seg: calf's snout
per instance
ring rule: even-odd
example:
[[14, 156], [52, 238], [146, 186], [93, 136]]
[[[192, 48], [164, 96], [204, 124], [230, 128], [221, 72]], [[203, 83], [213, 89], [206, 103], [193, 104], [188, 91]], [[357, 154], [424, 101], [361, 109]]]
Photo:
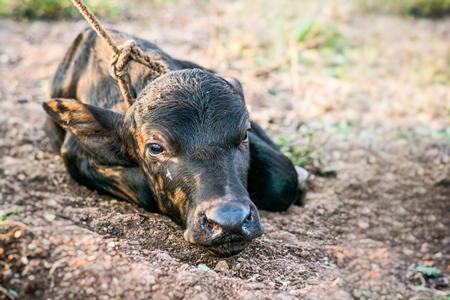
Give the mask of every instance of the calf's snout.
[[193, 222], [187, 226], [184, 236], [187, 241], [204, 246], [213, 254], [224, 257], [234, 255], [242, 251], [253, 239], [262, 235], [263, 231], [259, 218], [258, 212], [254, 204], [249, 199], [242, 201], [235, 201], [220, 203], [212, 203], [206, 202], [199, 205], [195, 211], [194, 215]]
[[213, 207], [199, 216], [199, 220], [200, 224], [205, 231], [211, 231], [212, 235], [217, 233], [234, 234], [247, 234], [251, 228], [253, 219], [250, 207], [244, 204], [236, 204], [228, 203], [222, 206]]

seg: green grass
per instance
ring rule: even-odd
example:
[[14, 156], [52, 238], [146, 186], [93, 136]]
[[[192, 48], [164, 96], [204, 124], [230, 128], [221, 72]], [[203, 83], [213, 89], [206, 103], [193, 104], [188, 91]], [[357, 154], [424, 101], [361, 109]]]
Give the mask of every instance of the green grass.
[[435, 278], [440, 276], [441, 272], [441, 270], [435, 267], [428, 267], [421, 264], [418, 264], [415, 269], [417, 272], [421, 273], [424, 277], [429, 278]]
[[3, 221], [7, 219], [8, 214], [6, 210], [2, 210], [1, 212], [0, 210], [0, 221]]
[[442, 129], [435, 129], [424, 126], [416, 126], [414, 127], [403, 127], [398, 130], [398, 137], [405, 140], [412, 140], [419, 141], [425, 138], [427, 138], [450, 141], [450, 126]]
[[306, 143], [302, 145], [296, 145], [294, 142], [299, 138], [295, 137], [290, 137], [288, 138], [284, 137], [280, 137], [276, 142], [279, 146], [282, 152], [296, 165], [301, 166], [310, 165], [314, 165], [315, 160], [319, 159], [323, 156], [323, 152], [321, 148], [314, 145], [314, 133], [310, 132], [312, 133], [308, 133], [308, 139]]
[[331, 164], [331, 156], [324, 151], [324, 142], [323, 137], [327, 134], [323, 127], [319, 127], [312, 124], [304, 124], [294, 133], [287, 137], [281, 137], [276, 140], [276, 144], [280, 147], [280, 149], [293, 163], [295, 165], [301, 166], [318, 175], [323, 176], [335, 176], [337, 172], [336, 167]]
[[298, 130], [290, 134], [277, 139], [276, 143], [284, 154], [296, 165], [305, 167], [312, 166], [318, 170], [318, 174], [322, 176], [335, 176], [337, 172], [334, 161], [341, 159], [332, 153], [328, 153], [325, 149], [326, 143], [333, 140], [348, 141], [356, 141], [360, 144], [370, 148], [373, 144], [378, 142], [380, 137], [391, 138], [395, 138], [403, 140], [408, 144], [413, 143], [418, 147], [423, 141], [436, 140], [450, 141], [450, 127], [438, 129], [425, 126], [410, 126], [394, 128], [379, 126], [365, 130], [360, 123], [347, 120], [343, 120], [336, 123], [327, 123], [316, 120], [313, 120], [300, 126]]
[[21, 211], [20, 209], [8, 212], [8, 210], [6, 209], [0, 211], [0, 221], [4, 221], [8, 219], [12, 218], [16, 215]]
[[335, 176], [337, 172], [336, 167], [333, 162], [334, 159], [331, 154], [326, 152], [324, 148], [326, 143], [332, 138], [345, 141], [348, 140], [350, 133], [354, 133], [358, 130], [358, 126], [349, 121], [343, 121], [331, 124], [318, 121], [314, 121], [301, 125], [297, 131], [289, 136], [285, 137], [280, 137], [276, 142], [284, 154], [296, 165], [306, 167], [311, 166], [317, 170], [317, 174], [321, 176]]
[[323, 137], [332, 136], [340, 140], [347, 140], [351, 131], [355, 131], [356, 127], [349, 121], [342, 121], [335, 124], [328, 124], [320, 122], [312, 122], [308, 124], [304, 124], [292, 135], [288, 137], [280, 137], [276, 142], [282, 151], [295, 165], [304, 166], [320, 166], [321, 172], [325, 175], [331, 175], [336, 173], [336, 169], [331, 165], [329, 165], [331, 158], [324, 150]]
[[[22, 210], [20, 209], [14, 210], [9, 212], [7, 208], [3, 208], [5, 209], [0, 210], [0, 223], [3, 221], [5, 221], [12, 218], [16, 215]], [[4, 227], [4, 226], [0, 224], [0, 232], [3, 232], [5, 228]]]
[[357, 3], [362, 3], [363, 8], [368, 11], [392, 13], [404, 15], [409, 15], [417, 17], [442, 17], [450, 15], [450, 0], [367, 0], [363, 1], [357, 0]]
[[[6, 17], [22, 20], [32, 20], [41, 19], [54, 20], [66, 18], [78, 18], [80, 15], [70, 0], [0, 0], [0, 15]], [[122, 10], [121, 6], [114, 4], [114, 1], [110, 2], [95, 0], [86, 0], [85, 3], [94, 13], [100, 16], [111, 16], [119, 14]]]

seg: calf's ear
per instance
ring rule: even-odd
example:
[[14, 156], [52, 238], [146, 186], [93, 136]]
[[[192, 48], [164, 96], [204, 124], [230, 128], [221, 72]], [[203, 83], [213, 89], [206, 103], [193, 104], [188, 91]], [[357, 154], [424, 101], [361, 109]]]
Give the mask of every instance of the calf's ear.
[[234, 77], [226, 75], [219, 75], [219, 77], [220, 77], [230, 84], [236, 92], [237, 92], [244, 102], [245, 102], [244, 94], [242, 86], [239, 80], [238, 80]]
[[59, 125], [73, 134], [83, 146], [86, 149], [101, 163], [111, 165], [121, 165], [125, 166], [136, 165], [136, 161], [133, 158], [129, 149], [130, 143], [124, 121], [123, 115], [109, 110], [82, 103], [73, 99], [53, 99], [42, 104], [43, 108], [52, 119]]

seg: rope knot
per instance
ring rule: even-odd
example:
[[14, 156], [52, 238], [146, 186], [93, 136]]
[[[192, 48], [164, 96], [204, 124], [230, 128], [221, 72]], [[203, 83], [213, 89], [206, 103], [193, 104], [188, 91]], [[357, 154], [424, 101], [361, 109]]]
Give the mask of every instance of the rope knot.
[[159, 63], [154, 61], [144, 52], [139, 48], [134, 40], [127, 40], [124, 45], [118, 48], [118, 53], [113, 54], [112, 58], [110, 62], [109, 71], [111, 76], [117, 80], [127, 74], [128, 70], [127, 66], [129, 62], [133, 60], [149, 68], [153, 72], [160, 76], [164, 75], [167, 71], [165, 66]]
[[137, 46], [134, 40], [128, 40], [119, 48], [118, 46], [119, 52], [113, 55], [110, 62], [109, 67], [109, 72], [112, 77], [117, 80], [127, 74], [128, 68], [128, 64], [132, 59], [132, 52]]

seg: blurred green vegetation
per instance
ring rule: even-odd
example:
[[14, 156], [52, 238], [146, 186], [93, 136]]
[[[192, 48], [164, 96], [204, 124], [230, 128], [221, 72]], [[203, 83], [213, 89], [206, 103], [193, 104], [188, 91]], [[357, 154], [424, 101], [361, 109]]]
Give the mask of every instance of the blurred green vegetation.
[[[58, 19], [79, 17], [79, 13], [70, 0], [0, 0], [0, 16], [11, 17], [20, 20], [28, 20], [43, 19], [54, 20]], [[118, 14], [122, 11], [122, 7], [114, 3], [114, 1], [86, 0], [85, 2], [94, 13], [103, 16], [113, 16]]]
[[285, 135], [277, 139], [276, 143], [284, 154], [291, 159], [294, 164], [308, 168], [310, 166], [314, 167], [319, 175], [327, 176], [335, 174], [336, 170], [333, 164], [333, 160], [338, 159], [333, 153], [329, 153], [326, 149], [326, 145], [334, 140], [346, 141], [350, 140], [354, 141], [357, 140], [359, 144], [368, 147], [379, 142], [378, 138], [383, 137], [394, 140], [401, 139], [407, 144], [414, 144], [419, 147], [423, 142], [428, 142], [431, 140], [439, 140], [450, 141], [450, 127], [440, 128], [432, 128], [428, 126], [409, 126], [394, 128], [385, 127], [381, 125], [369, 128], [365, 127], [360, 123], [347, 120], [343, 120], [339, 122], [333, 123], [322, 122], [318, 120], [311, 120], [303, 124], [294, 132]]
[[410, 15], [418, 17], [441, 17], [450, 15], [450, 0], [366, 0], [364, 1], [356, 0], [358, 4], [362, 2], [362, 7], [367, 10], [377, 12], [377, 11], [391, 13], [406, 15]]
[[23, 209], [20, 209], [12, 210], [10, 208], [8, 212], [8, 208], [4, 208], [0, 210], [0, 233], [3, 233], [5, 229], [5, 228], [2, 221], [5, 221], [11, 219]]
[[420, 273], [427, 278], [431, 278], [430, 277], [434, 278], [439, 277], [442, 272], [441, 270], [435, 267], [427, 266], [424, 265], [419, 263], [416, 267], [415, 270]]
[[[317, 10], [317, 4], [313, 1], [303, 1], [281, 0], [277, 1], [255, 0], [254, 2], [246, 1], [237, 4], [229, 10], [223, 2], [219, 6], [223, 8], [224, 13], [220, 15], [220, 23], [227, 25], [220, 28], [215, 49], [215, 58], [219, 63], [217, 68], [225, 70], [233, 68], [233, 62], [263, 68], [255, 75], [263, 75], [273, 70], [286, 71], [294, 62], [293, 52], [298, 63], [306, 65], [310, 62], [310, 56], [304, 52], [318, 49], [325, 52], [339, 53], [345, 50], [349, 43], [340, 30], [341, 21], [330, 17], [321, 10]], [[272, 66], [266, 70], [267, 64]]]
[[307, 142], [297, 145], [295, 142], [304, 137], [304, 134], [299, 134], [303, 136], [281, 137], [276, 141], [276, 142], [280, 148], [283, 153], [296, 165], [300, 166], [315, 165], [317, 160], [321, 159], [323, 155], [322, 148], [318, 146], [314, 145], [314, 132], [309, 132], [307, 135]]
[[324, 149], [326, 143], [332, 138], [345, 141], [348, 139], [350, 134], [354, 134], [360, 129], [359, 125], [352, 122], [343, 120], [336, 123], [325, 123], [316, 120], [301, 125], [294, 133], [289, 136], [280, 137], [276, 142], [284, 154], [291, 159], [294, 164], [305, 167], [312, 166], [318, 168], [320, 174], [327, 176], [336, 173], [334, 166], [330, 165], [332, 158]]
[[426, 126], [416, 126], [414, 127], [403, 127], [398, 130], [398, 137], [405, 140], [409, 140], [420, 141], [427, 138], [436, 139], [440, 139], [450, 141], [450, 127], [440, 129], [430, 128]]

